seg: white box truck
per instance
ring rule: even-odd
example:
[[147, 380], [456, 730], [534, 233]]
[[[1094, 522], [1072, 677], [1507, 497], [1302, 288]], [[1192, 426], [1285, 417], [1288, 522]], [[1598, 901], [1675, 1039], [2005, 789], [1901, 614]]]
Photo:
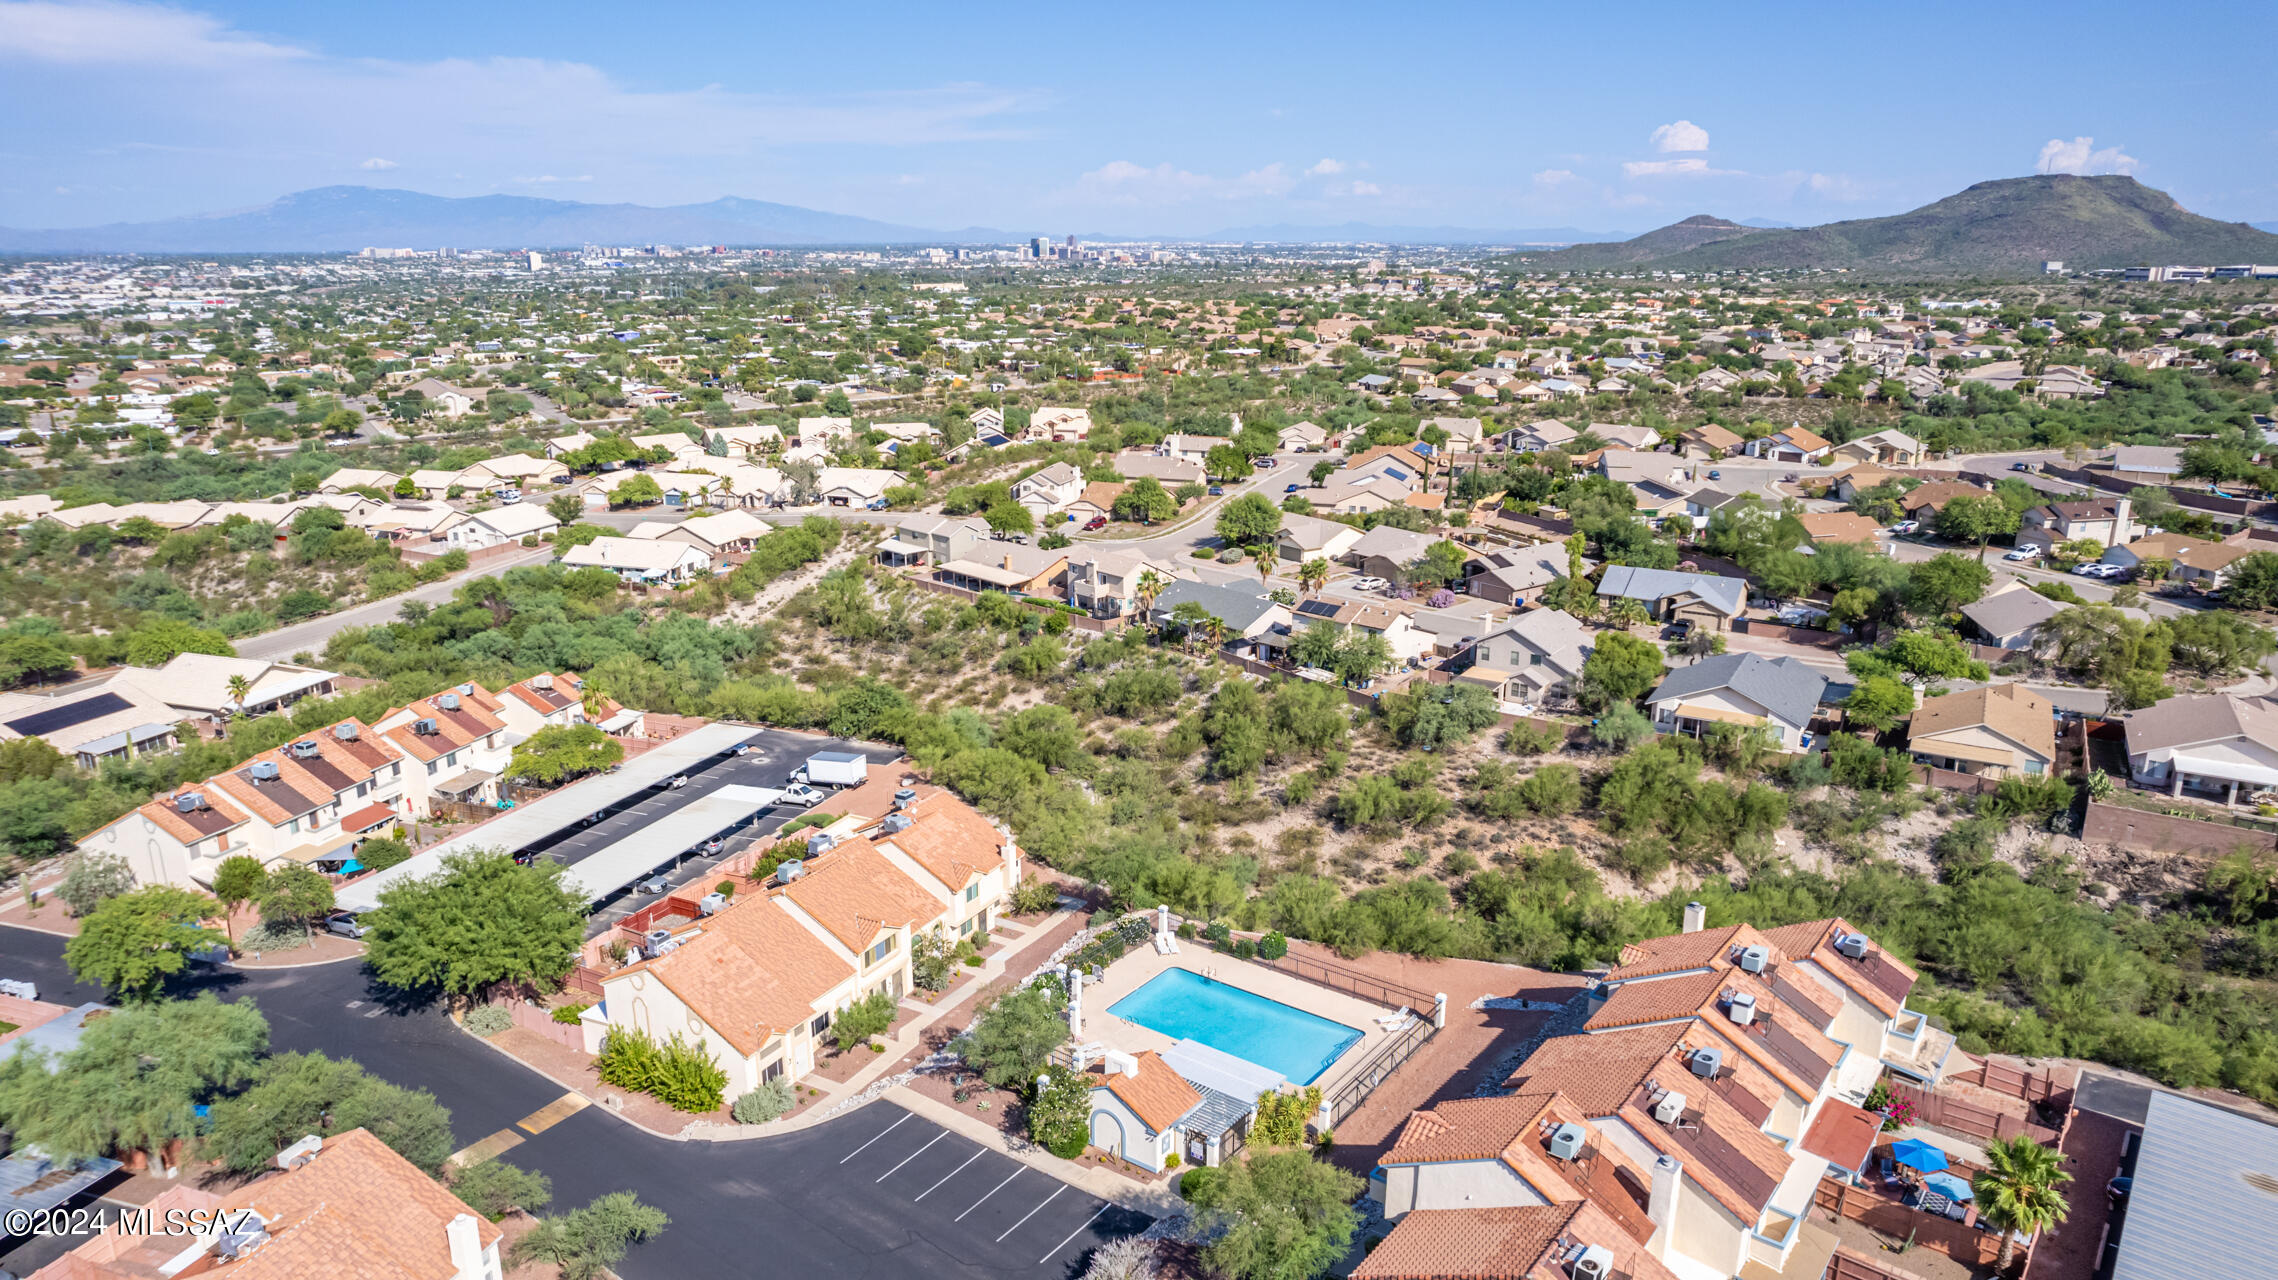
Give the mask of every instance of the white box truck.
[[809, 757], [806, 763], [792, 775], [792, 781], [815, 786], [849, 787], [861, 785], [867, 778], [867, 758], [859, 753], [841, 752], [822, 752]]

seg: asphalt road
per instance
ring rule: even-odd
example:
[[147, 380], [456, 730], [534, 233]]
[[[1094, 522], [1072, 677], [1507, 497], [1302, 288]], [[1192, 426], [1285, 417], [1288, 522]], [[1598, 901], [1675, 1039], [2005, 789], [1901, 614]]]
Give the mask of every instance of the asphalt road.
[[[317, 1050], [358, 1061], [370, 1072], [406, 1087], [426, 1089], [450, 1109], [456, 1141], [510, 1143], [503, 1158], [553, 1179], [556, 1207], [574, 1207], [608, 1191], [631, 1190], [672, 1218], [663, 1236], [635, 1248], [618, 1270], [628, 1280], [763, 1272], [882, 1280], [1074, 1275], [1091, 1247], [1143, 1228], [1148, 1221], [881, 1101], [809, 1130], [777, 1138], [713, 1144], [655, 1138], [593, 1107], [551, 1124], [536, 1113], [565, 1096], [561, 1087], [457, 1030], [434, 1005], [404, 1002], [369, 984], [362, 965], [344, 962], [287, 970], [210, 969], [169, 994], [214, 990], [226, 1000], [255, 1000], [270, 1022], [273, 1051]], [[0, 926], [0, 977], [34, 979], [44, 1000], [67, 1003], [102, 999], [102, 992], [73, 983], [62, 958], [62, 938]], [[0, 1264], [21, 1274], [53, 1256], [53, 1242], [8, 1241]]]
[[304, 652], [319, 656], [332, 637], [347, 628], [377, 625], [394, 620], [405, 602], [416, 600], [432, 604], [448, 600], [461, 584], [474, 578], [502, 573], [508, 569], [551, 559], [552, 547], [544, 547], [482, 563], [461, 573], [392, 596], [234, 642], [239, 656], [279, 660]]

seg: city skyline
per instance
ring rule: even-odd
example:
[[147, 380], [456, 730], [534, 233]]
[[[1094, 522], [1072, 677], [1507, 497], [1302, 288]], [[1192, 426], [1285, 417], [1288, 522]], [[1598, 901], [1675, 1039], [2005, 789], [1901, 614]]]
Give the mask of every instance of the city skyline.
[[[600, 6], [501, 6], [468, 12], [420, 2], [346, 13], [254, 1], [193, 5], [0, 1], [0, 100], [19, 123], [0, 196], [0, 226], [68, 227], [234, 211], [312, 187], [365, 184], [454, 197], [498, 193], [663, 206], [739, 196], [941, 230], [980, 226], [1099, 235], [1205, 235], [1231, 226], [1344, 224], [1641, 231], [1699, 212], [1800, 224], [1901, 212], [1987, 179], [2039, 172], [2128, 173], [2211, 218], [2278, 219], [2278, 140], [2243, 77], [2209, 79], [2184, 58], [2129, 66], [2127, 95], [2071, 91], [2139, 15], [2110, 5], [2072, 9], [2058, 30], [2039, 15], [1929, 8], [1895, 31], [1879, 18], [1771, 7], [1711, 22], [1679, 9], [1637, 11], [1621, 30], [1572, 29], [1557, 11], [1449, 10], [1388, 49], [1367, 11], [1332, 8], [1231, 13], [1168, 7], [1106, 25], [1060, 10], [995, 6], [938, 15], [901, 9], [858, 31], [826, 15], [685, 7], [640, 25]], [[2171, 44], [2213, 47], [2268, 15], [2216, 4], [2163, 9]]]

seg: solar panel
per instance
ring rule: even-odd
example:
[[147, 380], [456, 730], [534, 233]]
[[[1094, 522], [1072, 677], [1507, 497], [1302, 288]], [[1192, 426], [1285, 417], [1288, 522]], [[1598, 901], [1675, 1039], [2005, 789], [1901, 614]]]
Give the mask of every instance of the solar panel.
[[1311, 616], [1332, 617], [1337, 613], [1340, 607], [1337, 603], [1317, 599], [1303, 602], [1299, 606], [1297, 612], [1303, 615]]
[[132, 708], [129, 701], [115, 693], [104, 692], [72, 703], [43, 710], [7, 722], [10, 729], [24, 736], [38, 736], [68, 728]]

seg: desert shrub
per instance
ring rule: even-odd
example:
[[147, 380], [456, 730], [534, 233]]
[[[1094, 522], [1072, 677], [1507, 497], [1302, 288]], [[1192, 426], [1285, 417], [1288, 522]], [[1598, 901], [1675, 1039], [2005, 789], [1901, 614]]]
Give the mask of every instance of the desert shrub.
[[791, 1085], [784, 1079], [768, 1081], [738, 1097], [731, 1108], [731, 1116], [737, 1122], [743, 1124], [758, 1124], [770, 1122], [789, 1112], [795, 1104], [795, 1095]]
[[486, 1038], [499, 1034], [511, 1028], [513, 1016], [504, 1008], [493, 1005], [485, 1005], [467, 1013], [464, 1023], [467, 1029], [477, 1035]]
[[552, 1021], [567, 1025], [578, 1025], [584, 1012], [593, 1006], [589, 1003], [562, 1006], [553, 1010], [550, 1016]]
[[722, 1106], [727, 1075], [700, 1044], [690, 1044], [677, 1032], [661, 1043], [645, 1033], [620, 1028], [609, 1031], [593, 1064], [603, 1082], [650, 1094], [681, 1112], [712, 1112]]
[[309, 945], [308, 933], [300, 924], [292, 921], [269, 921], [263, 920], [247, 928], [240, 937], [238, 945], [241, 952], [258, 953], [296, 949]]
[[1288, 951], [1288, 944], [1285, 936], [1278, 931], [1267, 933], [1257, 941], [1257, 954], [1260, 958], [1270, 961], [1275, 961], [1284, 957]]

